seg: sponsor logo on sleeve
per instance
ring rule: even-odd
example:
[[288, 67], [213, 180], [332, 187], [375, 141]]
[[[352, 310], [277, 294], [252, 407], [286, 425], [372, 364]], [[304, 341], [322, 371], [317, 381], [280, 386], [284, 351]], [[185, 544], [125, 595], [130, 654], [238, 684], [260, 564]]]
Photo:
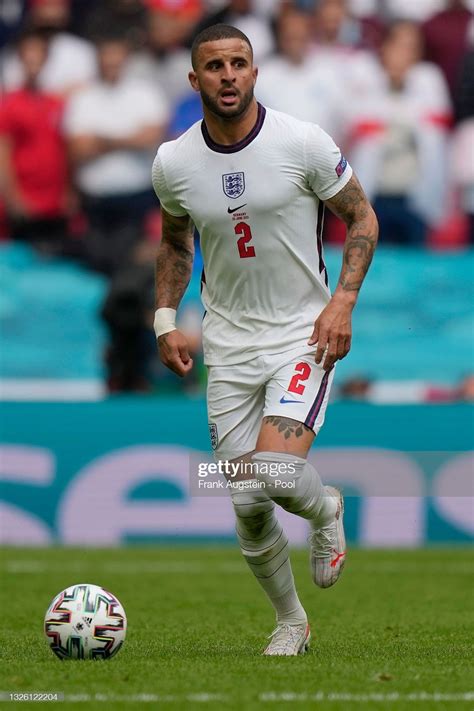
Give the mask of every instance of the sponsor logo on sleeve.
[[340, 161], [336, 167], [335, 169], [338, 177], [341, 177], [345, 171], [348, 163], [347, 164], [347, 160], [342, 154], [341, 157]]

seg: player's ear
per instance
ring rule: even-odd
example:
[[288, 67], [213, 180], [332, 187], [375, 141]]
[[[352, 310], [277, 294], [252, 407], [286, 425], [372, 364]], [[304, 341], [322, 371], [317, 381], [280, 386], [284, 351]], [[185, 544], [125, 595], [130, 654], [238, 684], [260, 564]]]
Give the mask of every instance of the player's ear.
[[254, 86], [255, 86], [257, 80], [258, 74], [258, 67], [254, 66], [252, 70]]
[[195, 72], [191, 70], [188, 74], [188, 78], [192, 88], [194, 91], [199, 92], [199, 84], [197, 76]]

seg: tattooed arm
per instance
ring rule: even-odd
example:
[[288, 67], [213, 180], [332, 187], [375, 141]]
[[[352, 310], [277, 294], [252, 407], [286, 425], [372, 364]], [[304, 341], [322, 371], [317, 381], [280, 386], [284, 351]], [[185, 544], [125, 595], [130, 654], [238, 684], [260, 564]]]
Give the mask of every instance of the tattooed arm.
[[164, 307], [177, 309], [191, 278], [194, 255], [194, 248], [193, 227], [189, 216], [174, 217], [162, 209], [162, 239], [157, 253], [156, 270], [156, 305], [158, 309]]
[[352, 334], [351, 315], [357, 299], [358, 293], [371, 262], [378, 238], [378, 223], [374, 212], [357, 178], [354, 174], [348, 183], [337, 195], [326, 201], [331, 211], [344, 221], [347, 227], [347, 234], [344, 246], [342, 267], [337, 287], [329, 303], [316, 320], [314, 330], [309, 342], [312, 345], [317, 343], [316, 362], [320, 363], [327, 348], [323, 366], [325, 370], [330, 370], [336, 361], [345, 357], [350, 350]]
[[[168, 308], [177, 309], [191, 278], [194, 255], [194, 243], [192, 222], [188, 216], [182, 217], [174, 217], [162, 209], [162, 239], [158, 249], [156, 265], [156, 308]], [[189, 354], [188, 344], [185, 337], [179, 330], [176, 329], [158, 337], [158, 347], [161, 360], [168, 367], [180, 376], [184, 376], [192, 368], [193, 362]]]
[[345, 295], [353, 294], [347, 298], [354, 305], [356, 301], [357, 295], [371, 262], [378, 238], [378, 223], [374, 212], [357, 178], [354, 174], [349, 182], [337, 195], [326, 202], [330, 209], [345, 222], [347, 229], [347, 235], [344, 247], [343, 264], [339, 280], [334, 296], [338, 294]]

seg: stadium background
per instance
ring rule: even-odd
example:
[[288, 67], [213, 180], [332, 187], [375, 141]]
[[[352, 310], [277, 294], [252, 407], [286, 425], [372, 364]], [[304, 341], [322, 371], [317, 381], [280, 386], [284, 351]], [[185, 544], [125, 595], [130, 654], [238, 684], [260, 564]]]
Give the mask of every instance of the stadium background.
[[[0, 5], [1, 96], [0, 111], [0, 391], [1, 397], [0, 500], [0, 702], [12, 691], [64, 691], [63, 708], [167, 703], [183, 708], [317, 707], [345, 711], [360, 708], [472, 709], [472, 535], [474, 531], [472, 460], [473, 380], [474, 42], [472, 4], [458, 0], [294, 0], [158, 0], [5, 0]], [[256, 94], [264, 103], [319, 123], [337, 138], [375, 204], [382, 226], [380, 244], [354, 315], [354, 339], [350, 356], [339, 365], [325, 425], [311, 455], [325, 480], [344, 487], [350, 555], [342, 581], [328, 593], [314, 589], [308, 574], [305, 522], [285, 515], [298, 591], [311, 620], [314, 643], [304, 658], [271, 660], [260, 655], [273, 620], [268, 604], [245, 567], [234, 537], [232, 512], [226, 496], [195, 496], [197, 463], [210, 460], [205, 401], [205, 370], [200, 359], [199, 248], [192, 282], [180, 310], [180, 324], [192, 343], [196, 364], [192, 378], [180, 381], [158, 364], [153, 332], [153, 261], [161, 230], [159, 207], [150, 189], [150, 167], [158, 142], [178, 134], [199, 118], [199, 102], [186, 88], [190, 41], [199, 27], [219, 20], [236, 24], [252, 38], [261, 72]], [[112, 590], [125, 606], [130, 624], [125, 648], [110, 664], [59, 664], [47, 648], [42, 629], [43, 612], [56, 592], [84, 579]], [[50, 49], [34, 90], [20, 91], [23, 71], [15, 42], [24, 26], [39, 28]], [[336, 219], [325, 220], [325, 257], [333, 286], [338, 278], [343, 235]], [[105, 85], [97, 83], [99, 53], [109, 78]], [[29, 69], [46, 45], [37, 39]]]
[[[192, 378], [181, 382], [158, 363], [150, 324], [153, 311], [153, 258], [161, 230], [159, 208], [147, 185], [132, 189], [126, 169], [116, 182], [100, 165], [104, 153], [78, 158], [74, 140], [81, 133], [115, 137], [151, 124], [155, 132], [145, 147], [128, 146], [128, 159], [149, 169], [158, 141], [177, 135], [200, 116], [199, 103], [185, 85], [190, 43], [198, 29], [217, 20], [231, 21], [250, 34], [261, 71], [256, 93], [268, 104], [296, 114], [319, 123], [335, 134], [373, 199], [383, 223], [379, 248], [354, 316], [354, 343], [349, 357], [340, 364], [326, 425], [313, 455], [325, 477], [345, 487], [348, 498], [348, 532], [351, 543], [374, 546], [417, 546], [433, 541], [467, 541], [473, 533], [471, 462], [473, 377], [472, 275], [474, 92], [472, 82], [474, 27], [468, 4], [430, 0], [418, 3], [328, 0], [295, 3], [233, 0], [227, 5], [189, 0], [125, 0], [97, 3], [80, 0], [37, 0], [6, 3], [0, 17], [3, 86], [0, 135], [6, 192], [2, 204], [0, 267], [2, 276], [0, 385], [2, 396], [2, 510], [0, 539], [4, 544], [29, 545], [59, 543], [116, 545], [132, 541], [233, 539], [233, 522], [227, 498], [210, 501], [190, 494], [190, 477], [196, 477], [188, 456], [209, 458], [204, 396], [205, 370], [200, 359], [199, 247], [192, 281], [180, 311], [181, 324], [192, 342], [197, 364]], [[24, 77], [16, 41], [25, 25], [46, 33], [50, 52], [37, 81], [40, 94], [60, 101], [61, 119], [46, 135], [70, 169], [59, 181], [67, 202], [45, 206], [49, 175], [41, 163], [23, 172], [15, 148], [23, 140], [32, 160], [49, 158], [45, 133], [31, 136], [31, 147], [16, 128], [30, 108], [17, 99]], [[85, 120], [80, 102], [98, 86], [106, 43], [128, 44], [128, 52], [110, 85], [120, 98], [137, 85], [154, 100], [125, 125], [101, 125], [100, 100]], [[326, 258], [332, 284], [336, 283], [341, 257], [341, 225], [329, 218], [325, 227]], [[290, 523], [293, 543], [304, 544], [305, 527], [300, 521]], [[107, 149], [118, 174], [125, 148]], [[419, 135], [429, 136], [428, 150]]]

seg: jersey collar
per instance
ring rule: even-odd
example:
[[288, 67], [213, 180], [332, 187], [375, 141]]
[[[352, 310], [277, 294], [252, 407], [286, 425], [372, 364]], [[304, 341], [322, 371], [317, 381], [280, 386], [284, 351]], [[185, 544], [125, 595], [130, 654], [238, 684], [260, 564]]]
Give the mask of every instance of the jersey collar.
[[238, 152], [247, 146], [257, 137], [261, 130], [263, 125], [266, 113], [265, 107], [258, 102], [258, 110], [256, 122], [250, 132], [241, 140], [235, 144], [225, 145], [214, 142], [209, 133], [204, 119], [201, 124], [201, 129], [204, 140], [208, 147], [215, 152], [227, 154]]

